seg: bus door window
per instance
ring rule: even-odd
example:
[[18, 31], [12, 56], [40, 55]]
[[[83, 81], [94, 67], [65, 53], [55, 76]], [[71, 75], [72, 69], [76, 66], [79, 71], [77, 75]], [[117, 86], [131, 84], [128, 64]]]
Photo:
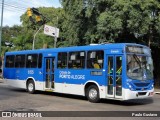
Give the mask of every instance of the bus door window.
[[46, 72], [50, 72], [50, 59], [47, 59], [46, 62]]
[[113, 95], [111, 96], [110, 97], [122, 96], [122, 56], [108, 56], [108, 95]]
[[52, 71], [54, 74], [54, 58], [52, 58]]
[[54, 68], [55, 62], [53, 57], [52, 59], [52, 66], [51, 79], [51, 87], [54, 88]]
[[46, 58], [46, 69], [45, 67], [46, 71], [45, 69], [46, 73], [46, 88], [54, 88], [54, 70], [55, 62], [55, 58]]
[[121, 96], [122, 94], [122, 57], [121, 56], [117, 56], [116, 59], [116, 94], [117, 96]]
[[108, 57], [108, 93], [109, 95], [113, 95], [113, 76], [114, 78], [113, 73], [113, 57]]
[[46, 59], [46, 88], [49, 88], [50, 86], [50, 59]]

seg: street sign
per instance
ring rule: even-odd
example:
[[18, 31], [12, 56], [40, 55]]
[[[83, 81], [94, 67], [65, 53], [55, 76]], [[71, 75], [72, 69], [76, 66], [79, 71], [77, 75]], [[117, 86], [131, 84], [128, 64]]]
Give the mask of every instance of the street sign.
[[54, 27], [47, 25], [45, 25], [44, 28], [44, 34], [51, 36], [58, 37], [59, 37], [59, 28]]

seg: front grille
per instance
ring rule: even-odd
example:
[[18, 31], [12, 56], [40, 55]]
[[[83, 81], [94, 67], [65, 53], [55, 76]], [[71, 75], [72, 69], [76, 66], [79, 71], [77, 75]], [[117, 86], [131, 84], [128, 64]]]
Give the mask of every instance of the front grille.
[[138, 92], [138, 95], [142, 96], [140, 95], [146, 95], [147, 92]]
[[148, 90], [148, 88], [136, 88], [137, 91], [141, 91]]
[[151, 83], [134, 83], [135, 86], [140, 87], [146, 87]]

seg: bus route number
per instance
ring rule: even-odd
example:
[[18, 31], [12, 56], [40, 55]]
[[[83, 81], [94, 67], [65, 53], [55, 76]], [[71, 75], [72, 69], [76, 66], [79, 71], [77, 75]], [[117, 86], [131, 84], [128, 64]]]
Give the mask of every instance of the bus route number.
[[34, 71], [32, 70], [28, 70], [28, 74], [34, 74]]

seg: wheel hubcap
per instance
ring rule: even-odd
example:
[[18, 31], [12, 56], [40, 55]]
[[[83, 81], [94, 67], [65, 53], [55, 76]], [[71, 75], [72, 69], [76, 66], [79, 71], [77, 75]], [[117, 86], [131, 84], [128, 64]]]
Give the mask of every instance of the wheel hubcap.
[[96, 89], [90, 89], [89, 93], [89, 97], [92, 99], [96, 99], [97, 98], [97, 94], [98, 94]]
[[29, 91], [33, 91], [33, 84], [31, 83], [29, 83], [28, 88]]

